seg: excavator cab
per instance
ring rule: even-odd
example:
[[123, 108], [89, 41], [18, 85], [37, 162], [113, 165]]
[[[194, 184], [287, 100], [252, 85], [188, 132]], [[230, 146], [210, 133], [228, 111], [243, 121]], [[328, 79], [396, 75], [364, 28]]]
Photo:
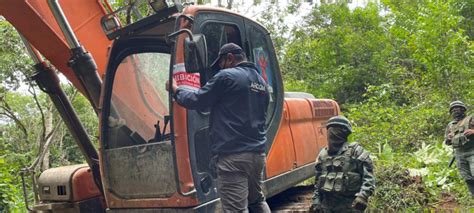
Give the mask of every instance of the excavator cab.
[[[75, 139], [88, 164], [54, 168], [44, 171], [33, 185], [39, 196], [32, 211], [55, 212], [220, 212], [220, 207], [215, 178], [209, 164], [211, 159], [209, 129], [209, 110], [187, 110], [174, 102], [170, 93], [165, 90], [165, 82], [175, 79], [179, 86], [191, 90], [198, 90], [218, 71], [208, 65], [217, 57], [221, 45], [231, 42], [243, 47], [249, 61], [256, 63], [259, 74], [268, 82], [270, 98], [266, 119], [267, 131], [265, 179], [263, 191], [268, 198], [277, 194], [314, 175], [314, 160], [319, 150], [326, 145], [326, 130], [324, 125], [327, 119], [339, 113], [339, 107], [335, 101], [327, 99], [316, 99], [312, 94], [284, 92], [283, 82], [270, 35], [264, 27], [248, 18], [224, 9], [191, 5], [184, 8], [176, 1], [160, 0], [137, 1], [114, 12], [105, 1], [88, 0], [64, 2], [61, 8], [57, 0], [48, 0], [49, 8], [44, 1], [0, 0], [0, 11], [25, 37], [28, 42], [60, 71], [89, 99], [99, 118], [100, 145], [98, 153], [61, 89], [55, 71], [46, 67], [44, 61], [39, 60], [37, 84], [54, 88], [54, 90], [46, 90]], [[141, 15], [143, 11], [154, 15]]]
[[226, 43], [233, 42], [243, 47], [250, 61], [257, 63], [260, 72], [270, 85], [272, 98], [268, 112], [269, 141], [273, 141], [280, 122], [283, 102], [282, 83], [271, 41], [267, 31], [260, 25], [237, 14], [224, 10], [209, 7], [189, 6], [182, 13], [166, 16], [161, 13], [145, 18], [141, 21], [109, 33], [117, 36], [110, 50], [102, 99], [101, 130], [101, 157], [102, 179], [105, 195], [109, 208], [114, 209], [133, 206], [137, 208], [176, 208], [191, 207], [199, 211], [212, 212], [218, 207], [216, 185], [215, 180], [209, 167], [211, 157], [209, 130], [209, 110], [186, 110], [172, 101], [171, 96], [165, 89], [165, 82], [174, 78], [179, 86], [192, 90], [198, 90], [218, 71], [208, 66], [216, 57], [221, 46]]

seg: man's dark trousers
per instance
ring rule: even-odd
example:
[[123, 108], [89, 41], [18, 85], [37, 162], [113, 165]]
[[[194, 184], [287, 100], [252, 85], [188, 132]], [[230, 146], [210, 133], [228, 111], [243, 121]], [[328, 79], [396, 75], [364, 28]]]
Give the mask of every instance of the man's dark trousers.
[[270, 209], [265, 201], [265, 197], [262, 190], [263, 182], [263, 169], [265, 166], [265, 154], [261, 153], [247, 152], [241, 153], [223, 155], [219, 155], [216, 167], [217, 167], [217, 178], [219, 193], [221, 199], [223, 211], [224, 213], [231, 212], [270, 212]]

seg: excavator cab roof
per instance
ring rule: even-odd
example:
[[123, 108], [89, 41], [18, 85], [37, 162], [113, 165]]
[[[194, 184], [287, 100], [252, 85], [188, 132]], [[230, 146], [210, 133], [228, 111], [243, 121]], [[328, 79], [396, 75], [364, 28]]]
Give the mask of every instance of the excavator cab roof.
[[[147, 4], [143, 3], [139, 5], [131, 4], [118, 9], [106, 15], [101, 18], [101, 26], [108, 39], [111, 40], [121, 37], [134, 35], [150, 29], [154, 29], [155, 26], [170, 22], [170, 20], [174, 20], [173, 15], [181, 11], [182, 7], [179, 3], [171, 4], [165, 2], [167, 1], [156, 1]], [[162, 2], [160, 3], [154, 3], [156, 2]]]

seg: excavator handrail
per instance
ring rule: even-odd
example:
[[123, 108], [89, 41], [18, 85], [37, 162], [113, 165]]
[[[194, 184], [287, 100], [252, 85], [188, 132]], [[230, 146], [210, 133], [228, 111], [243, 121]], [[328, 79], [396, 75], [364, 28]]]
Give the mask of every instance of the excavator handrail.
[[[173, 155], [173, 160], [175, 165], [177, 165], [176, 148], [174, 138], [174, 118], [173, 101], [169, 101], [169, 105], [170, 125], [170, 130], [172, 145], [174, 150]], [[177, 31], [167, 36], [168, 41], [174, 42], [175, 49], [177, 45], [175, 41], [168, 38], [177, 38], [175, 36], [185, 32], [192, 36], [192, 32], [187, 29], [180, 29], [180, 20], [185, 17], [188, 18], [188, 16], [181, 14], [176, 17], [175, 24], [175, 30]], [[175, 172], [175, 177], [177, 184], [178, 188], [177, 190], [180, 195], [184, 197], [190, 196], [198, 191], [195, 188], [187, 192], [183, 192], [180, 183], [178, 168], [174, 166]], [[173, 80], [173, 68], [176, 57], [174, 53], [171, 56], [171, 61], [169, 71], [169, 78], [168, 80], [170, 84], [169, 88], [172, 88]], [[169, 100], [173, 100], [172, 90], [168, 90], [168, 96]]]
[[[22, 184], [23, 197], [24, 199], [26, 209], [30, 212], [33, 212], [33, 210], [29, 205], [28, 197], [28, 193], [25, 178], [25, 174], [29, 172], [32, 178], [33, 186], [31, 186], [35, 189], [36, 182], [35, 179], [35, 174], [34, 170], [29, 170], [28, 168], [24, 168], [22, 169], [21, 169], [20, 173]], [[36, 202], [37, 197], [37, 193], [34, 193], [35, 200]]]
[[103, 5], [104, 7], [105, 5], [108, 10], [108, 12], [112, 12], [113, 10], [113, 9], [110, 4], [109, 4], [107, 0], [98, 0], [99, 4]]

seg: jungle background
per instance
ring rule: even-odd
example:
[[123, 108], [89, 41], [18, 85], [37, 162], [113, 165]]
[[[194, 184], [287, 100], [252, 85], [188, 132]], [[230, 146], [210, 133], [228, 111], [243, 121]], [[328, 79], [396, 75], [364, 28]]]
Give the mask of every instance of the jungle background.
[[[445, 125], [450, 121], [448, 109], [449, 103], [454, 100], [462, 100], [471, 108], [468, 112], [473, 113], [474, 97], [474, 0], [384, 0], [369, 2], [360, 7], [351, 6], [351, 1], [287, 1], [283, 6], [276, 1], [254, 0], [249, 7], [244, 7], [245, 0], [218, 0], [217, 5], [242, 13], [252, 10], [258, 11], [252, 16], [271, 32], [285, 82], [285, 91], [301, 91], [311, 93], [318, 98], [333, 98], [340, 104], [342, 112], [353, 123], [354, 133], [350, 140], [358, 142], [371, 152], [376, 165], [377, 189], [369, 204], [372, 209], [419, 211], [425, 208], [453, 208], [468, 209], [474, 204], [455, 166], [447, 168], [452, 155], [452, 148], [443, 145]], [[83, 163], [84, 159], [48, 97], [30, 80], [33, 62], [29, 58], [17, 32], [8, 22], [0, 18], [0, 212], [26, 212], [23, 199], [20, 172], [21, 168], [31, 166], [38, 172], [55, 166]], [[64, 83], [64, 87], [92, 139], [97, 140], [98, 121], [88, 101], [69, 84]], [[128, 0], [111, 1], [114, 7], [126, 4]], [[44, 159], [35, 163], [39, 153], [44, 153]], [[198, 0], [198, 4], [210, 4], [214, 1]], [[288, 20], [292, 20], [294, 24], [287, 24]]]

